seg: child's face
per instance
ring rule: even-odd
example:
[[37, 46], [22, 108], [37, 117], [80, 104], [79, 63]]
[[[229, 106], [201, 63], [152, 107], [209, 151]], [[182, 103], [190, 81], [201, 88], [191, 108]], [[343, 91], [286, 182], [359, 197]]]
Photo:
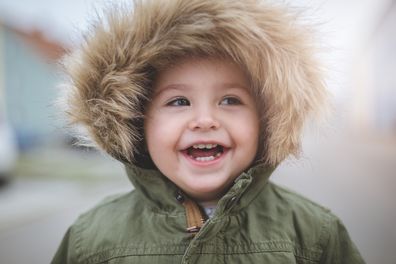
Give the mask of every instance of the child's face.
[[231, 186], [234, 179], [252, 163], [256, 155], [259, 135], [259, 120], [254, 98], [249, 91], [249, 81], [239, 67], [228, 61], [201, 59], [189, 59], [179, 62], [176, 66], [163, 70], [158, 74], [154, 87], [154, 95], [148, 107], [145, 125], [145, 136], [150, 156], [159, 170], [186, 193], [199, 201], [214, 201], [219, 199]]

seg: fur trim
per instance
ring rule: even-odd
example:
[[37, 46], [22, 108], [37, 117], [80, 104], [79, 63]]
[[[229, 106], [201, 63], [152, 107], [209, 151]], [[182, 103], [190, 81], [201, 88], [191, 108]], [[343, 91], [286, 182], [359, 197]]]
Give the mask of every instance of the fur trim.
[[320, 70], [313, 55], [312, 39], [309, 31], [297, 23], [296, 16], [286, 9], [258, 0], [239, 1], [225, 0], [148, 0], [135, 2], [132, 8], [112, 8], [103, 21], [96, 24], [90, 35], [86, 37], [84, 44], [67, 58], [65, 68], [70, 80], [68, 84], [71, 93], [67, 99], [69, 107], [68, 113], [72, 122], [84, 125], [93, 141], [102, 149], [115, 158], [133, 163], [138, 163], [144, 142], [142, 127], [144, 116], [144, 107], [150, 94], [151, 83], [156, 71], [180, 58], [188, 56], [220, 56], [229, 58], [242, 67], [251, 77], [252, 87], [259, 100], [262, 119], [262, 133], [259, 160], [270, 165], [276, 165], [290, 154], [297, 154], [300, 147], [300, 140], [303, 124], [309, 114], [317, 111], [323, 103], [326, 94]]

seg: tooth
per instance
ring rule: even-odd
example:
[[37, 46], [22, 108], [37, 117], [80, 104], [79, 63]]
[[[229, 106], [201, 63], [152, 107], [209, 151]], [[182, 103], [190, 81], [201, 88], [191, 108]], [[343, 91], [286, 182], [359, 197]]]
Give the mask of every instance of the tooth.
[[212, 144], [206, 144], [206, 148], [209, 149], [213, 148], [212, 147]]
[[198, 147], [200, 149], [204, 149], [205, 148], [205, 144], [199, 144]]
[[198, 157], [194, 158], [196, 161], [205, 162], [214, 160], [215, 158], [214, 156], [211, 156], [207, 157]]
[[194, 147], [192, 148], [197, 149], [198, 147], [198, 145], [196, 144], [192, 146]]

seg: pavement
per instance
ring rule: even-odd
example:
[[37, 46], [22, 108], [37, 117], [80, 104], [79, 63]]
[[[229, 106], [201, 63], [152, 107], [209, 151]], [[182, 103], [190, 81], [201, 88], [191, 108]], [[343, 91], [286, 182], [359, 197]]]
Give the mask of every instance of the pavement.
[[[368, 263], [394, 264], [394, 245], [396, 245], [396, 207], [394, 202], [396, 190], [396, 137], [364, 136], [360, 133], [341, 134], [333, 133], [324, 136], [320, 136], [310, 133], [303, 141], [304, 154], [297, 160], [288, 160], [278, 167], [271, 179], [279, 184], [296, 191], [313, 200], [329, 208], [341, 218], [362, 254]], [[13, 181], [0, 191], [0, 263], [9, 264], [18, 264], [23, 263], [36, 264], [49, 263], [68, 227], [79, 215], [108, 195], [117, 193], [130, 191], [133, 187], [129, 182], [120, 164], [100, 154], [49, 148], [24, 155]]]
[[[133, 189], [126, 176], [121, 165], [114, 161], [99, 154], [72, 151], [65, 149], [47, 149], [35, 151], [24, 155], [13, 180], [6, 186], [0, 189], [0, 264], [19, 264], [23, 263], [36, 264], [49, 263], [53, 256], [66, 230], [80, 214], [92, 207], [106, 196], [122, 192], [126, 192]], [[23, 174], [29, 172], [29, 175]]]

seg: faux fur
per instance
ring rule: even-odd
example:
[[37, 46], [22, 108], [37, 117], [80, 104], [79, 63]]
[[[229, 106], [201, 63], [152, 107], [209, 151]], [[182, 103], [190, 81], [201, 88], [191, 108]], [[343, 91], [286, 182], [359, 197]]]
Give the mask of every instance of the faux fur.
[[253, 92], [258, 98], [262, 120], [261, 144], [258, 159], [262, 162], [275, 166], [289, 155], [298, 153], [303, 124], [309, 114], [317, 111], [323, 103], [326, 94], [320, 70], [314, 56], [315, 52], [309, 30], [301, 25], [294, 14], [286, 9], [270, 3], [254, 0], [244, 1], [222, 0], [146, 0], [135, 1], [131, 8], [112, 8], [103, 19], [96, 24], [81, 46], [67, 57], [65, 61], [66, 72], [69, 77], [65, 87], [69, 90], [68, 103], [68, 113], [73, 123], [81, 124], [86, 127], [90, 137], [101, 149], [118, 159], [134, 163], [142, 159], [144, 140], [142, 128], [144, 120], [144, 107], [150, 95], [151, 84], [156, 72], [182, 58], [189, 56], [220, 57], [229, 58], [238, 64], [251, 78]]

